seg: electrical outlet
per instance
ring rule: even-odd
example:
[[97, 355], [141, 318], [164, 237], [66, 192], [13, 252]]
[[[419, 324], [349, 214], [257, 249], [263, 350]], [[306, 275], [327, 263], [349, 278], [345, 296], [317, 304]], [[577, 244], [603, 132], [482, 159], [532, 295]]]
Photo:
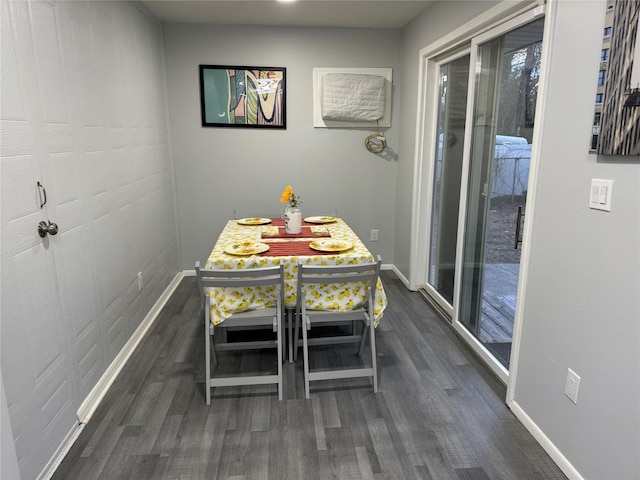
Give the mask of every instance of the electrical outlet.
[[138, 287], [139, 291], [141, 291], [143, 287], [143, 279], [142, 272], [139, 272], [137, 276], [138, 283]]
[[373, 241], [378, 241], [379, 230], [377, 229], [372, 229], [371, 231], [370, 240]]
[[569, 368], [567, 374], [565, 389], [565, 395], [575, 404], [577, 404], [578, 395], [581, 377], [577, 375], [574, 371]]

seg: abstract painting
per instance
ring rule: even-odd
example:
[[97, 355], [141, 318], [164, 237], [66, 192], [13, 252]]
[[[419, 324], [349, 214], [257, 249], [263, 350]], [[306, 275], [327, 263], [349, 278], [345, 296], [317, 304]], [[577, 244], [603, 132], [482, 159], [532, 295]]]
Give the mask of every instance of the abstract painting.
[[215, 65], [200, 65], [200, 86], [202, 127], [238, 127], [286, 129], [286, 69], [273, 67], [228, 66]]

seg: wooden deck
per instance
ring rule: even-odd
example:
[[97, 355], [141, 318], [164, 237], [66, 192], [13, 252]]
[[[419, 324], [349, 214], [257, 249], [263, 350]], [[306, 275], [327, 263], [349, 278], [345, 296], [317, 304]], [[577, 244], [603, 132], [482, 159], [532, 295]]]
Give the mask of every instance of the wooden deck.
[[485, 273], [483, 295], [482, 315], [480, 325], [480, 341], [490, 343], [498, 343], [511, 342], [513, 331], [513, 322], [515, 311], [519, 264], [494, 264], [485, 266]]
[[[517, 287], [519, 268], [519, 264], [487, 264], [485, 268], [482, 311], [479, 340], [489, 348], [503, 365], [508, 368], [510, 357], [510, 345], [512, 341], [513, 331], [513, 324], [515, 313]], [[491, 345], [497, 347], [492, 349]]]

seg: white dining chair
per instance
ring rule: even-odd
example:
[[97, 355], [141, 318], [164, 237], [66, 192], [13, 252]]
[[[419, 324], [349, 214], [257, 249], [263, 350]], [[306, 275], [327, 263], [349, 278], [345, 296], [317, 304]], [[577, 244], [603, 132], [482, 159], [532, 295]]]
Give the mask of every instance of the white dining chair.
[[[374, 393], [378, 391], [374, 312], [376, 287], [382, 259], [378, 255], [376, 263], [353, 265], [329, 266], [298, 265], [298, 278], [295, 338], [296, 342], [296, 355], [299, 338], [299, 328], [302, 327], [302, 333], [305, 391], [305, 399], [310, 397], [310, 382], [337, 379], [367, 377], [372, 379]], [[359, 343], [358, 355], [362, 357], [367, 337], [369, 341], [371, 358], [369, 366], [354, 368], [321, 369], [310, 371], [310, 346]], [[326, 303], [321, 306], [314, 305], [314, 289], [332, 289], [334, 297], [349, 298], [348, 302], [353, 304], [352, 308], [345, 311], [334, 310], [334, 306]], [[313, 326], [348, 325], [352, 333], [333, 336], [325, 336], [310, 338], [309, 333]], [[365, 293], [363, 299], [353, 296], [354, 285], [362, 286]]]
[[[282, 331], [284, 307], [284, 265], [271, 267], [234, 270], [217, 270], [201, 268], [199, 260], [195, 266], [204, 312], [205, 340], [205, 389], [207, 406], [211, 401], [211, 387], [250, 385], [277, 384], [279, 401], [283, 399], [283, 383], [282, 376], [283, 350]], [[264, 348], [277, 348], [277, 374], [222, 376], [212, 376], [211, 363], [218, 364], [217, 352], [236, 350], [261, 349]], [[207, 290], [213, 288], [218, 289], [235, 295], [242, 295], [250, 292], [263, 295], [265, 307], [233, 313], [222, 322], [216, 325], [212, 324], [210, 315], [211, 297]], [[271, 328], [276, 334], [276, 340], [259, 340], [237, 341], [217, 340], [219, 331], [239, 328], [246, 329]]]

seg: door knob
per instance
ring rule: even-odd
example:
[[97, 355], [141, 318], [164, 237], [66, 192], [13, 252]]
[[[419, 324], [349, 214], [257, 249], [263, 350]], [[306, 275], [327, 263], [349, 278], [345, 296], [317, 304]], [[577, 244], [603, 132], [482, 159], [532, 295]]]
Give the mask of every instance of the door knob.
[[38, 232], [40, 237], [44, 238], [47, 234], [54, 235], [58, 233], [58, 225], [49, 221], [41, 221], [38, 225]]
[[521, 234], [520, 236], [521, 228], [521, 222], [524, 217], [524, 214], [522, 210], [522, 206], [519, 206], [518, 209], [516, 220], [515, 236], [514, 243], [514, 249], [518, 249], [518, 244], [522, 243]]

